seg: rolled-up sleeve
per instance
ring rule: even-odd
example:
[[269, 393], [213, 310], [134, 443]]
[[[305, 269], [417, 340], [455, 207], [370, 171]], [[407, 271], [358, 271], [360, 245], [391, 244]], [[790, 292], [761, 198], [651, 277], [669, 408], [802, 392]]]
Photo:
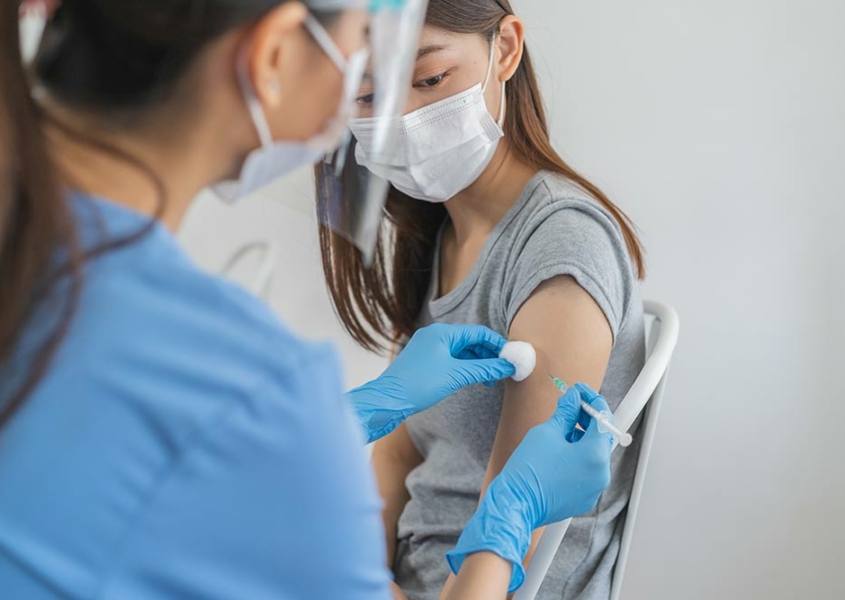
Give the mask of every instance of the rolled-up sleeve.
[[503, 318], [508, 330], [522, 306], [541, 284], [558, 276], [571, 276], [594, 300], [604, 313], [615, 341], [625, 322], [637, 284], [637, 277], [620, 227], [610, 216], [591, 200], [576, 198], [555, 198], [539, 209], [528, 219], [514, 246], [511, 264], [507, 270], [504, 286]]

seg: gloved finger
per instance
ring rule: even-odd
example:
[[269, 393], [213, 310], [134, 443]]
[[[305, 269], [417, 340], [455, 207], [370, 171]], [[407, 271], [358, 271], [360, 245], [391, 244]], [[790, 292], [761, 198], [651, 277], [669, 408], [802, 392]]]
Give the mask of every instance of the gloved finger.
[[573, 386], [578, 390], [581, 395], [581, 398], [590, 404], [598, 397], [601, 397], [601, 395], [587, 384], [580, 382]]
[[498, 353], [492, 349], [481, 345], [466, 348], [453, 357], [464, 360], [487, 359], [490, 358], [498, 358]]
[[489, 383], [512, 377], [515, 373], [515, 367], [510, 363], [503, 359], [495, 358], [493, 359], [487, 359], [460, 361], [458, 364], [458, 368], [468, 381], [467, 384], [480, 383]]
[[[606, 412], [610, 413], [612, 418], [612, 414], [606, 401], [602, 396], [598, 395], [590, 403], [593, 408], [600, 412]], [[599, 431], [598, 424], [595, 419], [591, 419], [591, 422], [589, 426], [586, 430], [585, 436], [602, 436], [606, 435], [612, 438], [611, 433], [603, 434]]]
[[560, 432], [567, 441], [573, 441], [572, 438], [581, 413], [580, 396], [577, 390], [570, 387], [563, 396], [558, 399], [558, 406], [555, 413], [550, 421]]
[[[468, 347], [461, 351], [455, 358], [461, 360], [469, 361], [491, 359], [498, 359], [498, 352], [484, 346], [478, 345], [476, 346]], [[494, 387], [498, 380], [482, 381], [482, 383], [487, 387]]]
[[463, 325], [461, 326], [451, 326], [445, 331], [448, 336], [451, 353], [453, 357], [457, 357], [463, 351], [470, 348], [482, 348], [492, 353], [496, 358], [507, 341], [503, 336], [489, 328], [484, 326], [474, 325]]
[[[574, 387], [577, 389], [580, 395], [580, 399], [592, 405], [596, 398], [603, 398], [601, 395], [588, 385], [583, 383], [576, 383]], [[583, 411], [580, 413], [579, 424], [584, 433], [587, 431], [590, 425], [594, 421], [590, 415]]]
[[473, 349], [467, 348], [458, 353], [453, 355], [453, 357], [462, 360], [473, 360], [483, 358], [477, 354]]

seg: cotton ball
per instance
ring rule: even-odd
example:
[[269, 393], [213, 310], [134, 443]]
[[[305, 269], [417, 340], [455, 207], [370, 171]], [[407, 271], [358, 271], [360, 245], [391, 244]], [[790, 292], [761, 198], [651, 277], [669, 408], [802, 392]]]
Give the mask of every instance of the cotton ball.
[[506, 343], [498, 356], [514, 365], [516, 372], [512, 378], [515, 381], [519, 382], [528, 378], [535, 369], [537, 360], [535, 348], [529, 343], [524, 342], [515, 341]]

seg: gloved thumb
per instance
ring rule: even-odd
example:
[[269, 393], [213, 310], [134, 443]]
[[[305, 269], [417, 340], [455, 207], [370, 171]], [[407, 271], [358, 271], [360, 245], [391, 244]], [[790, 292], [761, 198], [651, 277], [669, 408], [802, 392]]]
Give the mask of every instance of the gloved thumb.
[[[603, 396], [598, 395], [590, 401], [591, 406], [600, 412], [605, 412], [611, 415], [611, 421], [612, 419], [612, 414], [606, 401]], [[587, 427], [585, 435], [594, 436], [604, 435], [599, 431], [598, 424], [595, 419], [591, 419], [588, 427]]]
[[567, 441], [571, 441], [572, 435], [579, 420], [581, 409], [580, 403], [581, 397], [579, 391], [573, 387], [570, 387], [563, 396], [558, 399], [558, 406], [555, 413], [552, 418], [551, 422], [555, 425]]

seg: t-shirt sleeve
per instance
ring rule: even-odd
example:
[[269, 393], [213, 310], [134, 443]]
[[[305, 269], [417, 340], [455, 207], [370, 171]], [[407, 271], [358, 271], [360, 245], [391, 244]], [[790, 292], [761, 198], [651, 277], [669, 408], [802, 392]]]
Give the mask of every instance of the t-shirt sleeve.
[[521, 307], [541, 284], [557, 276], [571, 276], [594, 299], [605, 315], [615, 340], [625, 320], [637, 280], [622, 232], [613, 218], [596, 204], [586, 199], [551, 199], [531, 214], [517, 237], [505, 276], [504, 295], [504, 318], [508, 330]]
[[315, 347], [302, 355], [298, 370], [260, 384], [250, 397], [226, 406], [198, 431], [153, 491], [113, 559], [99, 597], [159, 600], [163, 598], [248, 599], [308, 598], [312, 599], [387, 600], [390, 596], [380, 512], [381, 507], [361, 439], [340, 387], [338, 362], [332, 351]]

